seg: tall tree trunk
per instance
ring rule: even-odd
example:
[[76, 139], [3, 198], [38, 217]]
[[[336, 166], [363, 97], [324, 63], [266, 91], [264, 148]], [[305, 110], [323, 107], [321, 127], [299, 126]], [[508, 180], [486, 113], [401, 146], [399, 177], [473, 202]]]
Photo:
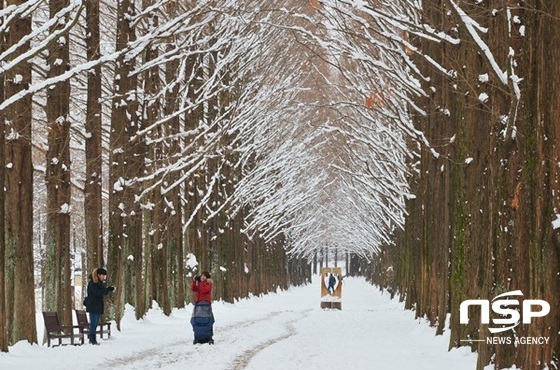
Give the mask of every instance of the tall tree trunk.
[[[184, 207], [184, 217], [188, 220], [192, 218], [190, 225], [186, 228], [185, 237], [185, 250], [193, 254], [197, 259], [199, 271], [194, 273], [200, 273], [203, 266], [208, 266], [208, 249], [206, 241], [207, 237], [206, 232], [204, 231], [202, 222], [204, 211], [201, 210], [193, 216], [197, 205], [203, 197], [205, 191], [203, 170], [199, 169], [193, 175], [185, 185], [185, 193], [186, 203]], [[204, 79], [201, 57], [195, 54], [188, 58], [185, 68], [186, 68], [185, 74], [192, 77], [188, 84], [188, 90], [187, 97], [191, 102], [196, 102], [199, 97], [195, 93], [201, 89]], [[199, 129], [204, 116], [204, 111], [202, 105], [199, 105], [185, 113], [185, 131]], [[193, 150], [197, 150], [197, 144], [193, 144]]]
[[[168, 265], [169, 251], [165, 242], [165, 202], [162, 193], [162, 185], [158, 184], [150, 195], [152, 207], [150, 212], [151, 228], [149, 233], [150, 237], [149, 251], [151, 272], [150, 273], [151, 299], [159, 304], [163, 312], [167, 315], [171, 314], [171, 309], [169, 292], [170, 286], [168, 279], [169, 263]], [[161, 140], [164, 137], [166, 131], [162, 125], [158, 125], [154, 129], [153, 135], [160, 141], [154, 143], [151, 152], [152, 158], [151, 163], [158, 168], [165, 162], [164, 145]], [[158, 74], [155, 69], [149, 70], [150, 76], [149, 82], [147, 85], [147, 92], [156, 95], [159, 85]], [[155, 121], [160, 115], [158, 106], [154, 103], [148, 110], [147, 115], [148, 121]]]
[[142, 295], [136, 297], [138, 298], [142, 297], [143, 301], [137, 305], [135, 311], [137, 319], [143, 317], [151, 305], [154, 293], [153, 288], [154, 281], [153, 274], [153, 260], [152, 256], [153, 244], [153, 238], [151, 234], [153, 230], [152, 210], [144, 210], [143, 214], [144, 232], [142, 247], [143, 261], [143, 273], [141, 274], [143, 281], [143, 290]]
[[524, 354], [519, 350], [514, 363], [528, 369], [534, 364], [557, 364], [560, 356], [560, 346], [558, 334], [560, 327], [560, 312], [555, 308], [560, 307], [560, 299], [557, 293], [560, 289], [558, 274], [560, 270], [560, 229], [552, 227], [550, 222], [557, 219], [560, 207], [560, 148], [558, 144], [560, 137], [558, 101], [560, 96], [560, 66], [556, 63], [550, 63], [551, 58], [559, 58], [560, 48], [551, 46], [560, 43], [560, 31], [557, 21], [551, 21], [560, 17], [560, 3], [532, 0], [527, 3], [527, 8], [515, 14], [527, 24], [526, 36], [516, 38], [522, 44], [514, 49], [522, 66], [526, 69], [523, 87], [526, 98], [523, 102], [522, 131], [524, 135], [524, 161], [521, 165], [524, 180], [518, 192], [513, 192], [513, 199], [518, 198], [520, 204], [518, 212], [522, 225], [520, 230], [528, 234], [520, 236], [519, 248], [522, 260], [520, 264], [528, 269], [525, 276], [519, 276], [518, 280], [525, 278], [526, 287], [523, 291], [528, 298], [545, 299], [551, 306], [551, 311], [546, 317], [536, 320], [528, 327], [527, 336], [550, 336], [549, 346], [530, 346]]
[[163, 205], [164, 201], [160, 189], [156, 189], [154, 196], [154, 202], [153, 225], [154, 231], [153, 238], [152, 251], [153, 285], [153, 289], [155, 293], [154, 299], [158, 302], [163, 312], [168, 316], [171, 312], [168, 278], [169, 278], [169, 267], [168, 263], [169, 253], [168, 247], [164, 245], [164, 237], [165, 229], [164, 221], [165, 217]]
[[[86, 236], [87, 263], [83, 278], [87, 277], [87, 273], [97, 267], [104, 265], [103, 248], [102, 205], [102, 107], [101, 103], [102, 89], [102, 77], [101, 64], [90, 70], [87, 75], [87, 106], [85, 127], [86, 133], [86, 148], [85, 152], [86, 160], [86, 177], [84, 189], [85, 230]], [[91, 62], [100, 58], [100, 29], [99, 0], [86, 0], [86, 38], [87, 60]]]
[[[137, 222], [134, 202], [135, 188], [131, 186], [131, 180], [138, 175], [134, 147], [131, 138], [137, 130], [138, 119], [137, 114], [136, 77], [131, 77], [130, 72], [133, 68], [134, 60], [127, 59], [125, 54], [116, 59], [115, 76], [115, 95], [112, 100], [110, 144], [109, 205], [109, 231], [108, 262], [110, 283], [116, 286], [114, 294], [109, 298], [108, 313], [116, 322], [119, 329], [125, 302], [129, 297], [130, 284], [127, 280], [126, 273], [130, 273], [131, 263], [129, 256], [134, 254], [131, 242], [137, 239], [136, 233], [141, 231], [141, 223]], [[135, 37], [135, 32], [130, 22], [134, 17], [134, 3], [130, 0], [123, 0], [118, 2], [117, 15], [117, 31], [116, 50], [123, 50]], [[131, 233], [131, 238], [126, 237]]]
[[[8, 325], [8, 343], [13, 344], [20, 340], [26, 340], [32, 343], [37, 343], [35, 312], [33, 251], [33, 173], [31, 140], [32, 100], [30, 95], [19, 100], [5, 110], [6, 126], [6, 170], [5, 195], [6, 225], [5, 223], [6, 247], [6, 318]], [[5, 96], [8, 98], [29, 87], [31, 83], [31, 63], [22, 63], [5, 75]], [[31, 34], [32, 16], [28, 14], [23, 18], [13, 21], [7, 39], [7, 48], [18, 43], [25, 35]], [[30, 44], [26, 43], [14, 54], [14, 58], [29, 50]], [[8, 6], [19, 6], [25, 1], [8, 1]]]
[[[139, 291], [143, 290], [141, 277], [136, 276], [138, 269], [141, 270], [142, 260], [137, 261], [134, 257], [141, 256], [143, 224], [142, 213], [139, 202], [136, 201], [136, 196], [142, 192], [141, 185], [135, 180], [144, 173], [144, 163], [147, 149], [143, 138], [136, 134], [142, 126], [142, 122], [138, 114], [139, 107], [137, 95], [137, 81], [136, 77], [131, 77], [127, 111], [127, 115], [129, 119], [127, 131], [128, 137], [125, 149], [126, 159], [124, 163], [126, 170], [125, 177], [128, 184], [125, 189], [124, 198], [124, 203], [126, 211], [126, 216], [123, 220], [124, 239], [125, 251], [125, 260], [123, 266], [125, 269], [125, 276], [130, 277], [123, 281], [124, 295], [124, 302], [132, 305], [136, 303], [136, 292], [135, 285], [140, 284]], [[134, 37], [133, 33], [130, 37]], [[131, 69], [133, 66], [131, 61]]]
[[[70, 172], [70, 131], [69, 112], [70, 84], [69, 79], [52, 85], [47, 91], [47, 105], [48, 144], [46, 177], [47, 199], [46, 250], [46, 264], [44, 306], [46, 310], [58, 312], [62, 325], [71, 325], [73, 304], [71, 284], [72, 272], [70, 264], [70, 202], [71, 195]], [[69, 42], [67, 34], [64, 42], [53, 43], [49, 48], [48, 71], [47, 78], [54, 78], [63, 74], [69, 67]], [[53, 19], [59, 11], [70, 4], [68, 0], [54, 0], [49, 2], [50, 15]], [[58, 21], [56, 26], [51, 27], [51, 32], [55, 32], [62, 24]]]
[[[0, 352], [7, 352], [8, 350], [7, 312], [6, 307], [6, 278], [6, 256], [5, 233], [5, 192], [0, 190]], [[0, 130], [0, 184], [5, 185], [5, 154], [5, 130]], [[4, 89], [5, 79], [4, 75], [0, 75], [0, 102], [4, 102]], [[6, 39], [4, 35], [0, 35], [0, 53], [4, 52]], [[5, 123], [5, 119], [4, 112], [0, 112], [0, 122]], [[0, 5], [0, 10], [4, 8], [4, 1]]]
[[[177, 186], [165, 194], [167, 207], [165, 242], [170, 253], [169, 265], [170, 278], [172, 282], [172, 305], [175, 307], [184, 307], [185, 301], [184, 251], [182, 225], [182, 207], [180, 197], [180, 188]], [[179, 116], [175, 116], [169, 120], [167, 133], [170, 139], [168, 146], [168, 153], [167, 157], [174, 161], [181, 156], [181, 143], [179, 138], [181, 130]], [[165, 98], [164, 116], [170, 116], [176, 111], [179, 88], [178, 84], [174, 84], [172, 89], [168, 89]], [[169, 61], [166, 65], [165, 76], [166, 84], [169, 85], [174, 81], [179, 65], [178, 61]], [[174, 171], [169, 176], [168, 185], [176, 184], [180, 177], [180, 172]], [[173, 47], [169, 44], [168, 49]]]
[[[169, 265], [168, 260], [171, 255], [166, 240], [165, 210], [166, 205], [162, 191], [163, 184], [158, 184], [150, 195], [152, 207], [150, 214], [151, 225], [149, 251], [151, 272], [150, 273], [151, 299], [157, 302], [166, 315], [171, 314], [171, 305], [169, 292], [172, 287], [169, 280]], [[154, 98], [159, 93], [161, 86], [160, 67], [152, 67], [145, 74], [145, 91], [149, 98], [145, 108], [146, 127], [153, 125], [162, 115], [162, 109], [160, 105], [160, 101]], [[166, 156], [164, 140], [167, 131], [163, 125], [157, 125], [150, 134], [156, 139], [151, 148], [151, 161], [154, 171], [164, 166]], [[158, 49], [146, 49], [145, 59], [148, 61], [158, 58]], [[156, 26], [158, 22], [157, 17], [152, 17], [148, 23]]]
[[[158, 264], [155, 253], [156, 249], [155, 239], [159, 237], [154, 224], [157, 220], [155, 214], [159, 206], [156, 202], [155, 197], [156, 190], [146, 195], [147, 203], [153, 205], [143, 210], [144, 239], [137, 250], [137, 258], [135, 254], [136, 276], [136, 317], [141, 318], [154, 300], [159, 302], [157, 290], [161, 283], [159, 276], [156, 272]], [[142, 126], [146, 128], [154, 125], [157, 120], [161, 118], [160, 100], [155, 98], [161, 88], [160, 73], [160, 66], [155, 66], [144, 72], [142, 80], [142, 89], [145, 94], [142, 110]], [[160, 136], [161, 130], [159, 125], [145, 134], [155, 141], [144, 154], [148, 159], [149, 166], [147, 170], [153, 173], [159, 169], [161, 152]], [[159, 26], [159, 21], [156, 12], [149, 12], [144, 32], [149, 32], [149, 28]], [[150, 47], [145, 50], [144, 61], [148, 63], [158, 57], [158, 48]], [[153, 5], [153, 0], [144, 0], [142, 4], [144, 10]], [[150, 182], [149, 186], [154, 185]]]

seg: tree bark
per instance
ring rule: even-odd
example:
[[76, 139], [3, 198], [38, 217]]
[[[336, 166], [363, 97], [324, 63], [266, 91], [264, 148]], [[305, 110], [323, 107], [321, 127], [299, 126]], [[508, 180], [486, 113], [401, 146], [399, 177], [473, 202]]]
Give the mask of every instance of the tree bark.
[[[8, 352], [8, 340], [6, 300], [6, 254], [5, 231], [5, 203], [6, 195], [5, 191], [0, 191], [0, 352]], [[5, 174], [6, 158], [5, 143], [5, 130], [0, 130], [0, 184], [5, 184]], [[4, 102], [4, 94], [5, 78], [2, 74], [0, 77], [0, 102]], [[6, 40], [4, 35], [0, 35], [0, 53], [4, 52]], [[0, 112], [0, 122], [5, 123], [5, 117], [4, 112]], [[4, 8], [3, 1], [0, 5], [0, 10]]]
[[[182, 213], [181, 194], [179, 186], [177, 186], [166, 194], [166, 225], [165, 242], [171, 257], [169, 261], [170, 266], [169, 270], [172, 283], [172, 306], [182, 308], [185, 304], [184, 250], [182, 226]], [[179, 116], [175, 116], [168, 121], [167, 135], [169, 136], [168, 152], [167, 157], [174, 161], [178, 159], [181, 155], [181, 140], [179, 139], [181, 128]], [[172, 89], [168, 89], [165, 99], [164, 116], [171, 116], [178, 108], [177, 100], [178, 100], [179, 87], [176, 83]], [[166, 84], [169, 85], [174, 81], [179, 65], [178, 61], [170, 61], [166, 64], [165, 75]], [[179, 180], [181, 173], [176, 170], [169, 175], [168, 185], [174, 184]], [[170, 49], [172, 45], [167, 46]]]
[[[142, 223], [137, 221], [137, 215], [134, 203], [135, 188], [131, 188], [132, 181], [138, 174], [137, 157], [131, 139], [137, 129], [138, 119], [137, 114], [136, 77], [131, 77], [130, 73], [134, 66], [134, 60], [127, 60], [125, 54], [117, 57], [114, 77], [115, 93], [112, 102], [110, 144], [109, 205], [109, 230], [108, 265], [111, 272], [110, 283], [116, 287], [114, 294], [109, 296], [108, 313], [110, 318], [114, 318], [119, 329], [123, 313], [125, 301], [130, 299], [130, 284], [126, 277], [126, 273], [131, 271], [131, 262], [128, 257], [134, 254], [131, 243], [137, 240], [137, 232], [141, 231]], [[130, 22], [134, 15], [134, 3], [130, 0], [118, 1], [117, 16], [117, 31], [116, 50], [122, 50], [135, 39], [135, 31]]]
[[[48, 144], [46, 177], [47, 199], [46, 248], [46, 265], [44, 306], [46, 310], [58, 312], [62, 325], [72, 325], [73, 305], [71, 282], [72, 278], [72, 271], [70, 263], [70, 215], [71, 195], [70, 172], [70, 124], [69, 120], [70, 86], [69, 79], [56, 83], [47, 89], [47, 106]], [[52, 78], [59, 76], [69, 69], [69, 42], [67, 34], [62, 41], [51, 44], [49, 48], [48, 70], [47, 77]], [[69, 0], [54, 0], [49, 2], [50, 16], [54, 18], [60, 10], [69, 5]], [[51, 28], [51, 32], [55, 32], [60, 26], [60, 22]]]
[[[559, 185], [558, 113], [556, 103], [560, 95], [559, 66], [549, 61], [559, 57], [560, 51], [554, 47], [560, 40], [560, 32], [552, 20], [560, 17], [560, 3], [533, 0], [520, 9], [515, 2], [503, 1], [476, 4], [461, 2], [462, 8], [489, 32], [482, 35], [497, 64], [511, 76], [513, 71], [522, 78], [519, 102], [510, 80], [506, 86], [492, 74], [476, 43], [462, 42], [459, 46], [424, 43], [421, 49], [451, 72], [447, 77], [422, 65], [430, 79], [424, 89], [434, 92], [423, 104], [427, 116], [418, 123], [432, 145], [438, 149], [439, 158], [422, 152], [418, 177], [411, 185], [417, 198], [408, 202], [405, 231], [397, 233], [397, 245], [378, 256], [373, 277], [381, 285], [407, 296], [406, 307], [416, 307], [418, 317], [426, 316], [443, 331], [442, 321], [451, 312], [451, 332], [450, 347], [468, 345], [478, 352], [478, 369], [483, 369], [490, 361], [497, 368], [516, 366], [522, 368], [541, 368], [555, 363], [559, 353], [558, 332], [559, 313], [553, 309], [548, 315], [516, 328], [516, 336], [542, 336], [551, 338], [548, 346], [491, 345], [484, 342], [472, 343], [469, 339], [484, 339], [492, 335], [487, 326], [480, 323], [480, 310], [471, 310], [469, 325], [460, 325], [458, 314], [461, 302], [467, 299], [490, 299], [506, 291], [521, 290], [525, 299], [545, 299], [553, 308], [558, 306], [560, 251], [560, 231], [551, 226], [560, 204]], [[458, 22], [447, 1], [423, 1], [425, 22], [449, 31]], [[469, 39], [468, 33], [460, 26], [457, 32], [462, 39]], [[489, 82], [481, 81], [482, 73], [489, 73]], [[479, 99], [482, 92], [488, 94], [489, 100]], [[521, 25], [525, 26], [525, 34], [521, 34]]]
[[[87, 258], [86, 270], [83, 277], [87, 277], [89, 271], [105, 264], [103, 253], [102, 195], [102, 107], [101, 103], [102, 91], [102, 75], [101, 64], [87, 72], [87, 91], [86, 120], [85, 124], [86, 136], [85, 144], [86, 168], [84, 191], [85, 226]], [[100, 58], [100, 29], [99, 0], [86, 0], [86, 38], [87, 60], [91, 62]]]
[[[10, 346], [20, 340], [26, 340], [31, 343], [37, 343], [35, 312], [33, 253], [33, 205], [32, 201], [33, 191], [33, 172], [31, 144], [32, 100], [30, 95], [17, 101], [5, 110], [6, 126], [6, 193], [5, 209], [6, 213], [6, 268], [6, 319], [8, 323], [8, 342]], [[31, 64], [22, 63], [6, 74], [5, 96], [8, 98], [29, 87], [31, 83]], [[12, 22], [7, 39], [7, 48], [17, 43], [26, 35], [31, 34], [31, 14]], [[27, 42], [14, 53], [14, 58], [30, 49]], [[8, 1], [8, 6], [20, 6], [24, 1]]]

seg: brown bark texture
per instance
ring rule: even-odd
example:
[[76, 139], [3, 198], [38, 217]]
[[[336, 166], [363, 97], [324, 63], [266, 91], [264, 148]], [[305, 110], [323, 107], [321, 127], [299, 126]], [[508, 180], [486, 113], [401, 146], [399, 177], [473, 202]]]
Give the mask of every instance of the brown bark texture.
[[[97, 65], [87, 75], [87, 95], [85, 128], [86, 134], [85, 145], [86, 167], [84, 191], [85, 228], [87, 256], [86, 272], [91, 272], [94, 268], [104, 265], [103, 250], [102, 203], [102, 108], [101, 104], [102, 90], [102, 73], [101, 66]], [[98, 0], [87, 0], [85, 4], [86, 14], [86, 38], [87, 60], [91, 62], [100, 58], [100, 12]], [[88, 273], [83, 276], [87, 277]]]
[[[5, 192], [1, 190], [0, 195], [0, 352], [8, 352], [8, 336], [6, 310], [6, 282], [5, 278], [6, 254], [5, 231]], [[6, 153], [4, 149], [5, 145], [5, 130], [0, 130], [0, 158], [0, 184], [5, 184], [5, 157]], [[0, 76], [0, 102], [4, 100], [4, 88], [5, 80], [4, 76]], [[0, 53], [4, 51], [5, 45], [5, 35], [0, 35]], [[0, 112], [0, 122], [4, 122], [5, 117], [3, 112]], [[3, 2], [0, 6], [0, 9], [4, 9]]]
[[[423, 69], [430, 80], [423, 86], [433, 94], [421, 102], [427, 114], [417, 120], [418, 128], [423, 130], [439, 157], [434, 156], [426, 150], [421, 155], [418, 176], [410, 180], [417, 198], [409, 201], [405, 229], [397, 233], [395, 247], [386, 247], [369, 268], [372, 279], [383, 288], [404, 298], [407, 308], [415, 308], [417, 317], [426, 317], [437, 328], [436, 333], [444, 332], [446, 316], [451, 313], [451, 347], [469, 345], [478, 352], [478, 370], [493, 362], [496, 369], [513, 366], [525, 369], [555, 368], [553, 364], [558, 363], [560, 319], [559, 313], [560, 230], [553, 227], [560, 201], [559, 129], [560, 66], [556, 62], [560, 53], [560, 2], [534, 0], [519, 3], [514, 1], [459, 2], [460, 6], [489, 32], [479, 33], [500, 67], [510, 77], [506, 86], [492, 73], [488, 60], [473, 41], [447, 1], [432, 0], [423, 2], [425, 21], [462, 38], [459, 45], [419, 42], [422, 50], [451, 72], [445, 76], [425, 64]], [[530, 324], [521, 324], [512, 331], [493, 335], [480, 320], [480, 308], [469, 309], [469, 324], [459, 323], [460, 303], [468, 299], [492, 299], [500, 294], [520, 289], [524, 294], [517, 299], [543, 299], [551, 305], [551, 312], [543, 318], [534, 318]], [[485, 339], [492, 336], [513, 337], [550, 337], [548, 345], [487, 344]], [[521, 78], [519, 101], [511, 79], [512, 71]], [[480, 99], [482, 93], [488, 94], [488, 100]], [[487, 74], [488, 80], [480, 77]]]
[[[111, 319], [115, 319], [118, 329], [124, 312], [124, 304], [131, 301], [132, 288], [131, 283], [134, 279], [134, 267], [129, 256], [134, 256], [135, 245], [141, 244], [142, 221], [138, 203], [134, 201], [134, 196], [138, 194], [137, 184], [130, 181], [138, 176], [144, 157], [137, 154], [138, 144], [133, 138], [138, 127], [137, 77], [129, 75], [134, 67], [135, 59], [127, 59], [125, 55], [120, 55], [116, 61], [114, 80], [115, 91], [112, 101], [110, 143], [109, 204], [109, 224], [108, 265], [110, 273], [108, 277], [109, 283], [115, 286], [114, 294], [110, 294], [107, 313]], [[116, 50], [123, 50], [136, 39], [135, 29], [130, 20], [135, 10], [134, 2], [129, 0], [118, 2], [117, 13], [117, 27]]]
[[[5, 265], [6, 301], [6, 317], [8, 328], [8, 343], [13, 344], [20, 340], [26, 340], [32, 343], [37, 343], [35, 320], [35, 300], [33, 270], [33, 203], [33, 172], [31, 144], [32, 98], [28, 96], [11, 105], [4, 112], [7, 124], [5, 126], [6, 139], [5, 152], [6, 156], [5, 201], [5, 227], [6, 249]], [[31, 82], [31, 64], [22, 63], [5, 74], [5, 97], [8, 98], [27, 88]], [[14, 21], [7, 36], [6, 47], [9, 48], [31, 32], [31, 16], [29, 15]], [[28, 50], [30, 46], [28, 41], [13, 54], [14, 58]], [[23, 1], [9, 1], [8, 6], [19, 6]]]
[[[62, 325], [72, 325], [73, 305], [71, 281], [72, 273], [70, 262], [70, 206], [71, 202], [70, 163], [70, 123], [69, 119], [70, 101], [70, 81], [66, 80], [55, 84], [47, 90], [47, 104], [46, 108], [48, 131], [48, 146], [46, 166], [47, 209], [46, 250], [46, 263], [44, 305], [45, 310], [58, 312]], [[49, 46], [48, 78], [54, 78], [64, 73], [69, 67], [69, 46], [68, 35], [65, 35], [66, 41], [53, 43]], [[50, 17], [55, 17], [58, 12], [69, 4], [67, 0], [49, 2]], [[51, 27], [51, 32], [55, 32], [60, 25]]]

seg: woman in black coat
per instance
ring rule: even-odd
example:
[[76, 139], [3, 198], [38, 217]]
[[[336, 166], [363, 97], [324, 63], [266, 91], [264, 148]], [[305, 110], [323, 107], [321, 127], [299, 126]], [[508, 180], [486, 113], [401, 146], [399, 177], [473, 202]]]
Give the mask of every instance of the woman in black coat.
[[85, 302], [86, 306], [86, 311], [89, 312], [90, 319], [89, 338], [89, 343], [97, 345], [96, 336], [96, 332], [101, 316], [104, 312], [104, 296], [115, 289], [113, 286], [105, 287], [105, 280], [107, 275], [107, 271], [101, 267], [100, 268], [94, 269], [89, 277], [89, 280], [87, 290], [87, 297]]

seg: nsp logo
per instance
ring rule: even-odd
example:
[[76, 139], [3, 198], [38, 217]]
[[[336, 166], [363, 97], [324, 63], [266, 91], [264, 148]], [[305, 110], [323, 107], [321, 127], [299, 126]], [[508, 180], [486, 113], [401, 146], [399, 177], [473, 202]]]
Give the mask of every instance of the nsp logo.
[[[490, 327], [489, 330], [492, 333], [500, 333], [514, 328], [519, 325], [521, 317], [523, 324], [530, 324], [533, 317], [545, 317], [550, 311], [550, 307], [549, 303], [543, 300], [539, 300], [525, 299], [522, 304], [522, 309], [521, 314], [516, 306], [519, 306], [519, 300], [515, 299], [504, 299], [502, 298], [513, 296], [523, 296], [522, 290], [517, 290], [504, 293], [497, 296], [492, 300], [492, 311], [497, 314], [503, 317], [492, 319], [493, 324], [498, 325], [510, 325], [502, 327]], [[464, 300], [460, 306], [460, 324], [467, 324], [469, 323], [468, 310], [469, 306], [477, 305], [481, 307], [481, 324], [490, 324], [490, 301], [486, 300]], [[540, 306], [540, 310], [532, 310], [532, 306]]]

